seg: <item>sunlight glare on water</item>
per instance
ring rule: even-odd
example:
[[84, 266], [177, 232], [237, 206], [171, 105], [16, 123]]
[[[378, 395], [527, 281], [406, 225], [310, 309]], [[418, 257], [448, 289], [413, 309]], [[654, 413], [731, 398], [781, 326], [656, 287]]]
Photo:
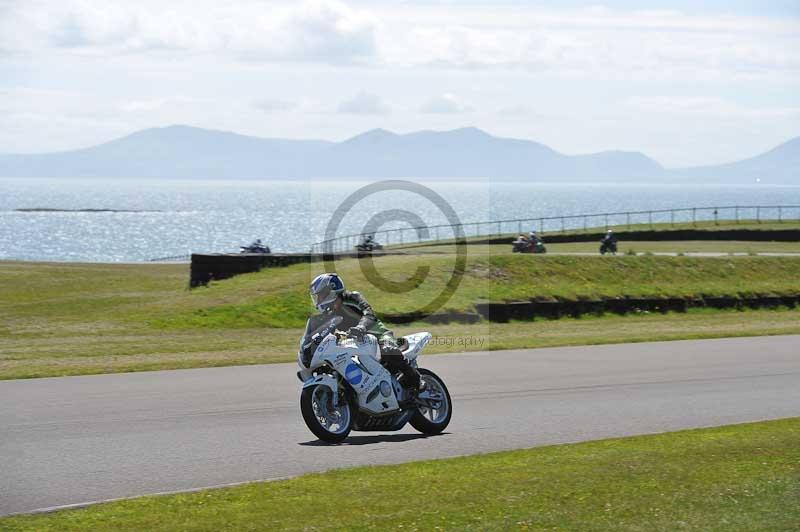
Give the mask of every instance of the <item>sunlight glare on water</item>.
[[[201, 252], [238, 252], [238, 247], [260, 237], [276, 252], [304, 252], [323, 238], [328, 220], [344, 198], [365, 184], [360, 182], [180, 181], [176, 180], [0, 179], [0, 259], [108, 262], [129, 262]], [[619, 211], [729, 205], [800, 205], [800, 187], [782, 186], [590, 185], [438, 182], [426, 184], [443, 196], [465, 222]], [[373, 214], [390, 209], [404, 209], [417, 213], [428, 225], [447, 222], [435, 205], [408, 192], [381, 192], [362, 201], [343, 219], [338, 234], [358, 233]], [[18, 212], [30, 208], [69, 209], [107, 209], [132, 212]]]

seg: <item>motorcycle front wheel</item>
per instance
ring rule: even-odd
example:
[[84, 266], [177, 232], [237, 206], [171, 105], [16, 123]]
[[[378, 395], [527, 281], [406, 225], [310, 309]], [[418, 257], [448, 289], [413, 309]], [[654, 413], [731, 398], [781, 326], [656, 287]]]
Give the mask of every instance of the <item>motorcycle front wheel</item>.
[[321, 440], [330, 443], [339, 443], [346, 439], [352, 429], [353, 419], [353, 410], [348, 400], [344, 397], [340, 398], [338, 406], [333, 404], [334, 394], [329, 387], [322, 385], [316, 385], [302, 389], [300, 404], [303, 418], [310, 431]]
[[441, 433], [448, 425], [452, 416], [452, 404], [450, 395], [444, 382], [432, 371], [423, 368], [419, 370], [421, 381], [423, 385], [418, 399], [419, 405], [409, 421], [413, 428], [426, 435], [433, 435]]

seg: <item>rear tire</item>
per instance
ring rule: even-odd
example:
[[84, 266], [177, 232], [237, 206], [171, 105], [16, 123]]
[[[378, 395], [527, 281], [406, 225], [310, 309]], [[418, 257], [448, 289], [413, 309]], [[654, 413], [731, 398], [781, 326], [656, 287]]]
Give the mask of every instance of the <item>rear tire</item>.
[[[337, 409], [341, 414], [331, 416], [339, 419], [340, 424], [326, 426], [320, 418], [321, 407], [329, 416], [328, 407], [333, 405], [321, 404], [332, 393], [328, 387], [323, 385], [315, 385], [302, 390], [300, 403], [302, 416], [309, 430], [322, 441], [329, 443], [340, 443], [346, 439], [351, 431], [354, 419], [353, 409], [350, 403], [346, 398], [342, 398], [342, 402]], [[327, 427], [335, 427], [332, 431]]]
[[409, 422], [413, 428], [426, 435], [435, 435], [441, 433], [448, 425], [452, 416], [452, 403], [449, 392], [445, 384], [436, 374], [429, 370], [425, 369], [419, 369], [421, 380], [426, 383], [426, 391], [433, 391], [440, 392], [442, 396], [442, 408], [437, 410], [423, 407], [418, 407]]

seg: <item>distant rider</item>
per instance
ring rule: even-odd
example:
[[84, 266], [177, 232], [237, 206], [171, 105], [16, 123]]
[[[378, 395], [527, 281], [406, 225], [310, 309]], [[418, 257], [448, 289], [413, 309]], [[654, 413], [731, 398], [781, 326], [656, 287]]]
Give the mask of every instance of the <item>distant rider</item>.
[[601, 241], [601, 254], [605, 251], [613, 253], [617, 253], [617, 237], [610, 228], [606, 234]]
[[326, 273], [316, 277], [310, 284], [310, 292], [312, 301], [317, 309], [322, 313], [335, 315], [343, 318], [340, 328], [347, 331], [347, 335], [360, 340], [367, 333], [374, 335], [378, 338], [381, 353], [381, 362], [391, 371], [400, 371], [403, 375], [403, 383], [410, 391], [418, 391], [420, 384], [420, 376], [417, 370], [407, 360], [398, 346], [392, 331], [387, 328], [376, 316], [372, 308], [365, 298], [357, 291], [345, 291], [344, 283], [336, 273]]

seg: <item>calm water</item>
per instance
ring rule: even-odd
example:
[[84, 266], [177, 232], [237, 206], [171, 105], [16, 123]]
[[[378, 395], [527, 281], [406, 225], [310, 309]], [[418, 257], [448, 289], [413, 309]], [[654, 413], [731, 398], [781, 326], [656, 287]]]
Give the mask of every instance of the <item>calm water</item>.
[[[365, 184], [361, 182], [302, 182], [298, 183], [183, 181], [0, 179], [0, 259], [109, 262], [139, 261], [194, 252], [237, 252], [238, 246], [260, 237], [276, 251], [307, 251], [312, 243], [322, 240], [331, 215], [348, 195]], [[450, 204], [463, 222], [618, 211], [728, 205], [800, 205], [800, 187], [772, 186], [706, 186], [435, 183], [429, 185]], [[427, 224], [445, 223], [445, 216], [429, 200], [404, 191], [382, 191], [362, 200], [342, 218], [339, 233], [359, 233], [373, 214], [401, 209], [413, 212]], [[108, 213], [56, 212], [15, 212], [20, 208], [105, 209], [140, 211]], [[503, 230], [515, 231], [518, 224], [508, 224]], [[560, 229], [560, 221], [549, 226]]]

